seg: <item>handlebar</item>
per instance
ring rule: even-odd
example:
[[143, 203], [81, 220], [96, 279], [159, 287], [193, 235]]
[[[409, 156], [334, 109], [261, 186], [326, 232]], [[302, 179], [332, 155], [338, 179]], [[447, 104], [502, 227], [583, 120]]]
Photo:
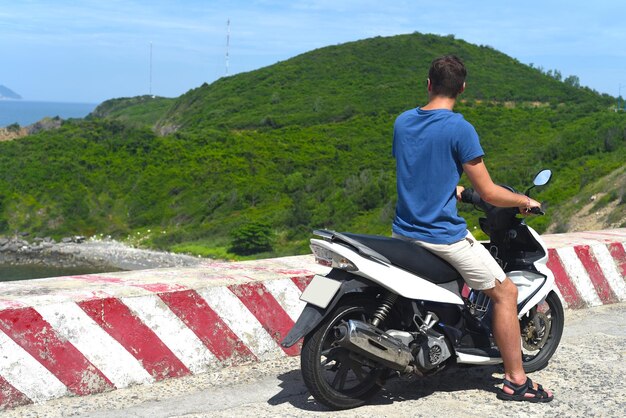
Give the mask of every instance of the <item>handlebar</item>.
[[474, 200], [474, 195], [476, 195], [480, 200], [480, 196], [471, 188], [465, 188], [461, 194], [461, 201], [465, 203], [475, 203]]

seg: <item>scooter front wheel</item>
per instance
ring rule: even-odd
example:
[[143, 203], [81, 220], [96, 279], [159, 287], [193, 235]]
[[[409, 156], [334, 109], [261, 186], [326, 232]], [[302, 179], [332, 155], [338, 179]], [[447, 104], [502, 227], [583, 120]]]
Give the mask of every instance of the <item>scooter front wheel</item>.
[[364, 404], [380, 390], [379, 380], [387, 373], [387, 369], [359, 360], [358, 356], [348, 350], [336, 344], [335, 330], [338, 325], [352, 319], [367, 322], [375, 308], [371, 299], [363, 296], [358, 296], [345, 299], [319, 327], [316, 331], [305, 337], [301, 355], [301, 368], [304, 382], [312, 395], [318, 402], [334, 410], [347, 409], [358, 407]]
[[522, 318], [520, 325], [521, 329], [523, 365], [525, 372], [532, 372], [543, 369], [546, 366], [559, 345], [564, 326], [564, 312], [562, 304], [557, 294], [553, 290], [546, 298], [544, 302], [532, 309], [529, 317]]

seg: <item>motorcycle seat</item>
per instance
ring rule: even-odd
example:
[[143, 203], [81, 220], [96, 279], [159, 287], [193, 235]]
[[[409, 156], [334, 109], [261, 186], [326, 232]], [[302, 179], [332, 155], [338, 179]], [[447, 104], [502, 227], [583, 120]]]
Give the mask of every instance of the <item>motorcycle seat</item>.
[[392, 264], [413, 274], [417, 275], [434, 284], [441, 284], [455, 281], [462, 280], [461, 275], [449, 263], [422, 247], [409, 241], [382, 236], [347, 233], [340, 234], [354, 240], [387, 258]]

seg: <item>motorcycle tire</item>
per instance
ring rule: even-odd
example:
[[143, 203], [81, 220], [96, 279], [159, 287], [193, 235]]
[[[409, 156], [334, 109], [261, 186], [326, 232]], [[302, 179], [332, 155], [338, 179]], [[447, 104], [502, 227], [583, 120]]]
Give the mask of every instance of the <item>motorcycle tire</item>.
[[540, 370], [546, 367], [549, 361], [555, 352], [560, 342], [564, 326], [564, 312], [562, 304], [557, 294], [553, 291], [548, 295], [543, 303], [538, 305], [533, 317], [523, 320], [521, 324], [523, 368], [528, 373]]
[[304, 382], [314, 399], [331, 409], [336, 410], [355, 408], [363, 405], [375, 395], [381, 388], [380, 381], [387, 372], [386, 368], [369, 366], [360, 362], [345, 348], [333, 344], [336, 339], [334, 332], [335, 327], [339, 324], [350, 319], [360, 320], [366, 322], [374, 311], [376, 300], [370, 297], [355, 296], [344, 299], [315, 331], [305, 337], [301, 353], [301, 369]]

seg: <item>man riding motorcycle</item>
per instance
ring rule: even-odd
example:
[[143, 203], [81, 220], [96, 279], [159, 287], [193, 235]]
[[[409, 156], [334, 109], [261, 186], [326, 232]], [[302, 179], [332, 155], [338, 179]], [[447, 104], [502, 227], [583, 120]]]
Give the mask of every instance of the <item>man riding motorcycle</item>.
[[457, 97], [465, 88], [466, 68], [457, 56], [444, 56], [434, 60], [429, 70], [428, 87], [429, 100], [427, 105], [401, 113], [394, 124], [393, 153], [396, 160], [398, 201], [393, 226], [394, 237], [409, 240], [429, 250], [445, 260], [457, 269], [471, 288], [481, 290], [492, 299], [493, 307], [493, 333], [504, 363], [504, 385], [497, 395], [499, 399], [536, 402], [550, 402], [554, 395], [531, 381], [524, 372], [520, 344], [520, 328], [517, 313], [517, 288], [486, 249], [478, 243], [467, 229], [466, 221], [457, 214], [456, 201], [464, 188], [457, 185], [464, 172], [476, 191], [484, 201], [499, 207], [519, 207], [523, 213], [540, 207], [540, 203], [524, 195], [514, 193], [493, 183], [483, 160], [484, 155], [475, 128], [458, 113], [453, 112]]

